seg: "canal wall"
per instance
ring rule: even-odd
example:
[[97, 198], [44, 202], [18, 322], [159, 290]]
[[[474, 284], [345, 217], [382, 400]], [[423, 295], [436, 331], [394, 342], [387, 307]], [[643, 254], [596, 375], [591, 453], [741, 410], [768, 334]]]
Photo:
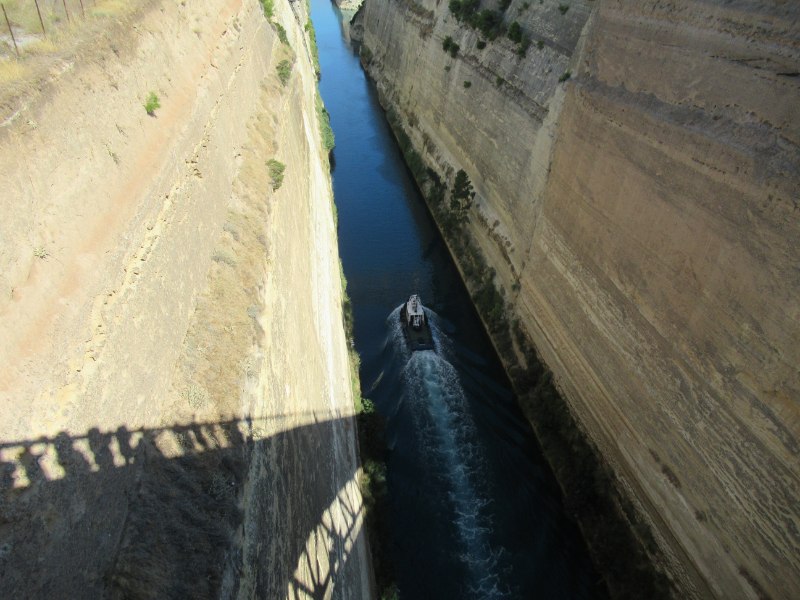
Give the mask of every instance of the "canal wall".
[[[5, 95], [0, 140], [2, 298], [0, 320], [0, 596], [11, 598], [98, 598], [371, 597], [370, 568], [365, 541], [351, 381], [342, 313], [342, 291], [328, 157], [321, 135], [321, 115], [305, 3], [274, 0], [271, 21], [256, 0], [212, 0], [206, 3], [144, 2], [108, 23], [105, 33], [72, 48], [22, 63], [33, 68], [50, 59], [46, 75]], [[148, 114], [143, 106], [152, 91], [161, 105]]]
[[[800, 471], [798, 461], [800, 374], [797, 252], [800, 248], [800, 141], [793, 117], [800, 109], [797, 6], [756, 2], [722, 3], [685, 0], [664, 6], [643, 2], [510, 2], [503, 25], [521, 24], [522, 45], [501, 36], [478, 49], [481, 32], [458, 21], [444, 1], [366, 0], [350, 31], [363, 32], [362, 63], [377, 85], [382, 105], [394, 113], [424, 165], [451, 186], [457, 169], [465, 170], [476, 190], [468, 230], [495, 272], [493, 280], [553, 375], [575, 418], [616, 474], [617, 483], [649, 525], [660, 551], [651, 555], [672, 581], [678, 598], [792, 598], [800, 594]], [[458, 47], [454, 53], [443, 48], [448, 35]], [[490, 0], [479, 9], [498, 9]]]

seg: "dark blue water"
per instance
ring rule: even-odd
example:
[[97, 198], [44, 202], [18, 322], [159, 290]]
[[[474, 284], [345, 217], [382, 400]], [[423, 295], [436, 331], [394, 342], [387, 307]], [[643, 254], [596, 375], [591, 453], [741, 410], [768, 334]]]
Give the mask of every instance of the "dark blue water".
[[[566, 519], [556, 485], [539, 452], [533, 432], [517, 406], [510, 387], [455, 268], [402, 159], [377, 98], [377, 92], [360, 67], [356, 50], [342, 38], [340, 13], [329, 0], [311, 0], [323, 76], [319, 86], [336, 136], [333, 184], [339, 215], [340, 251], [354, 309], [356, 347], [361, 356], [361, 389], [388, 419], [387, 442], [391, 450], [387, 464], [395, 558], [403, 599], [510, 598], [600, 598], [585, 547], [575, 526]], [[438, 351], [409, 352], [399, 331], [398, 308], [410, 293], [418, 293], [428, 310]]]

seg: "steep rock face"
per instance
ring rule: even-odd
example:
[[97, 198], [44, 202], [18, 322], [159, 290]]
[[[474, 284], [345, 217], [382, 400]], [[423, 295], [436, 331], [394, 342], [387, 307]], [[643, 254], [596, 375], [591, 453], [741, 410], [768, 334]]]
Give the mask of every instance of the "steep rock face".
[[[451, 179], [456, 169], [465, 168], [477, 190], [470, 228], [497, 273], [497, 278], [586, 431], [614, 467], [635, 503], [651, 522], [667, 561], [667, 569], [684, 596], [725, 598], [792, 598], [800, 595], [800, 470], [798, 463], [800, 380], [800, 275], [796, 269], [800, 240], [800, 161], [796, 115], [800, 113], [798, 7], [789, 3], [679, 1], [665, 6], [644, 2], [573, 2], [563, 16], [554, 3], [511, 3], [505, 21], [518, 20], [534, 44], [521, 59], [508, 39], [499, 39], [478, 51], [479, 34], [458, 24], [444, 3], [370, 0], [365, 4], [365, 63], [387, 108], [396, 109], [425, 164]], [[448, 34], [461, 46], [455, 60], [441, 48]], [[568, 69], [573, 78], [558, 82]]]
[[[4, 277], [14, 291], [0, 312], [0, 596], [11, 598], [301, 597], [335, 592], [338, 597], [367, 598], [371, 593], [362, 517], [349, 365], [341, 312], [342, 294], [328, 165], [320, 137], [316, 85], [303, 4], [275, 0], [273, 18], [284, 26], [289, 44], [283, 44], [256, 0], [234, 0], [187, 8], [177, 3], [149, 3], [53, 78], [0, 131], [4, 218], [0, 247]], [[141, 102], [149, 90], [157, 90], [162, 106], [148, 117]], [[284, 86], [275, 69], [285, 59], [292, 74]]]

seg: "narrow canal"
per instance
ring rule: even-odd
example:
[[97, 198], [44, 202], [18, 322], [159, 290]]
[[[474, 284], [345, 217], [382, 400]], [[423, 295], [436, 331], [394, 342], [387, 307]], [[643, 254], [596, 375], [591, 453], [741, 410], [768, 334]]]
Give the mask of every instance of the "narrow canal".
[[[557, 487], [538, 450], [533, 431], [518, 408], [503, 371], [444, 244], [409, 173], [377, 99], [376, 89], [361, 69], [356, 48], [342, 36], [341, 13], [330, 0], [310, 0], [323, 73], [320, 88], [336, 138], [333, 173], [334, 194], [339, 213], [340, 251], [354, 309], [356, 350], [361, 354], [361, 388], [387, 419], [388, 477], [394, 553], [402, 599], [517, 598], [563, 599], [601, 597], [585, 547], [577, 528], [565, 517]], [[429, 311], [438, 351], [408, 352], [399, 328], [398, 308], [410, 293], [417, 293]]]

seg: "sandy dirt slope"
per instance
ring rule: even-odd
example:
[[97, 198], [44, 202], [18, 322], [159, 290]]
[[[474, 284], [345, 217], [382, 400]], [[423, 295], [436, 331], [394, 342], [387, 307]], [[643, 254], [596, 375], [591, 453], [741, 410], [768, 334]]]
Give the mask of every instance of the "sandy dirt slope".
[[[342, 327], [338, 259], [327, 164], [320, 146], [314, 103], [315, 81], [303, 26], [307, 18], [303, 4], [276, 1], [275, 17], [287, 30], [291, 47], [281, 44], [256, 0], [213, 1], [204, 3], [156, 2], [55, 70], [55, 74], [0, 131], [0, 178], [4, 183], [0, 232], [0, 412], [0, 597], [226, 597], [346, 589], [356, 598], [368, 595], [348, 368]], [[277, 193], [264, 178], [264, 162], [273, 155], [287, 164], [285, 183]], [[285, 58], [294, 64], [288, 88], [278, 83], [274, 65]], [[149, 117], [141, 105], [152, 90], [162, 105]], [[264, 542], [276, 545], [269, 560], [260, 552]], [[281, 534], [262, 529], [268, 514]]]

